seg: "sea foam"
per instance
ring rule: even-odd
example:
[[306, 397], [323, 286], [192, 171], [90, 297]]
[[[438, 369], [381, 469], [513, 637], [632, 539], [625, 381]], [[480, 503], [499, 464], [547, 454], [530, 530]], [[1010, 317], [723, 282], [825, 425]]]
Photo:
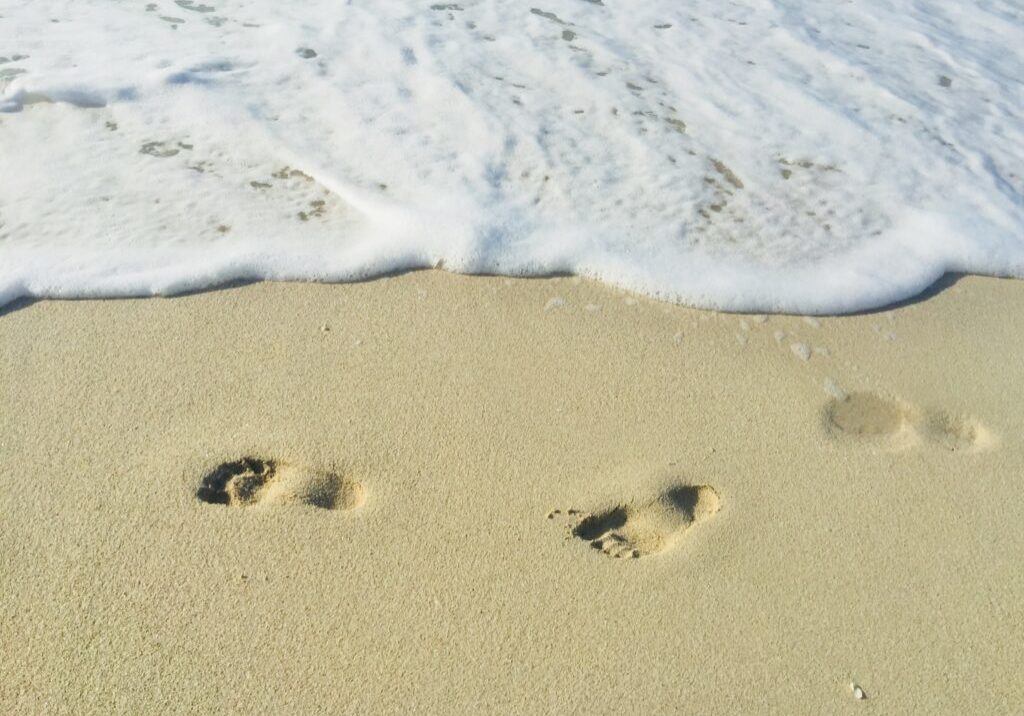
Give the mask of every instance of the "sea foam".
[[80, 0], [55, 6], [25, 0], [0, 4], [0, 305], [22, 296], [83, 297], [171, 294], [243, 279], [342, 281], [421, 267], [517, 275], [571, 272], [667, 300], [732, 311], [849, 312], [890, 303], [920, 292], [947, 271], [1024, 277], [1024, 57], [1019, 40], [1024, 14], [1019, 4], [1000, 0], [836, 3], [801, 0], [646, 0], [472, 0], [432, 4], [413, 0], [280, 1], [160, 0], [151, 3]]

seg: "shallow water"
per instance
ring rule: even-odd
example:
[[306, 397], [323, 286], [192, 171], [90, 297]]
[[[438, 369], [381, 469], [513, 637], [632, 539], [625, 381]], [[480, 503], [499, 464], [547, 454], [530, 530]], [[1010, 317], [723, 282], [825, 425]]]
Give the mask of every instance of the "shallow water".
[[897, 301], [921, 291], [947, 271], [1024, 276], [1024, 101], [1019, 5], [998, 0], [835, 3], [790, 0], [692, 3], [571, 0], [420, 2], [192, 2], [117, 3], [81, 0], [56, 6], [7, 1], [0, 10], [0, 304], [22, 296], [113, 296], [179, 292], [243, 278], [342, 280], [438, 264], [455, 271], [530, 274], [573, 272], [661, 298], [705, 307], [755, 311], [845, 312]]

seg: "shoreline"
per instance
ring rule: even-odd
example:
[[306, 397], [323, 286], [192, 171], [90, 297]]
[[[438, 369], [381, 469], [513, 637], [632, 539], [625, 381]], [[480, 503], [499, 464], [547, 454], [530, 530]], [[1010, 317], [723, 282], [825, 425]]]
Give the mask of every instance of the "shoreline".
[[[22, 296], [0, 305], [0, 317], [43, 301], [116, 301], [150, 299], [177, 299], [244, 288], [261, 284], [291, 284], [321, 286], [342, 286], [357, 285], [400, 278], [414, 274], [443, 272], [466, 278], [523, 281], [554, 281], [567, 279], [592, 283], [612, 292], [628, 296], [637, 301], [645, 301], [697, 311], [741, 316], [758, 315], [757, 311], [730, 310], [679, 303], [639, 293], [583, 276], [567, 273], [556, 273], [532, 276], [516, 276], [500, 274], [454, 272], [438, 268], [424, 267], [395, 271], [360, 279], [332, 281], [305, 280], [235, 279], [201, 288], [186, 290], [181, 292], [99, 297], [81, 296], [70, 297]], [[919, 292], [897, 301], [863, 309], [838, 313], [806, 313], [779, 311], [760, 311], [769, 316], [832, 318], [878, 314], [911, 306], [931, 299], [947, 290], [966, 277], [999, 280], [1024, 280], [1008, 275], [991, 276], [948, 270]]]

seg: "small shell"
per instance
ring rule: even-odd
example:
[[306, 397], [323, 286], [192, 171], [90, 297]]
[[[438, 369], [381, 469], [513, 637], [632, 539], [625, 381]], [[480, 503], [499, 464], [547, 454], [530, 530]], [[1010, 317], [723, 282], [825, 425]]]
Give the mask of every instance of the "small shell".
[[860, 686], [855, 683], [851, 682], [850, 687], [853, 695], [855, 699], [859, 700], [863, 700], [867, 698], [866, 694]]

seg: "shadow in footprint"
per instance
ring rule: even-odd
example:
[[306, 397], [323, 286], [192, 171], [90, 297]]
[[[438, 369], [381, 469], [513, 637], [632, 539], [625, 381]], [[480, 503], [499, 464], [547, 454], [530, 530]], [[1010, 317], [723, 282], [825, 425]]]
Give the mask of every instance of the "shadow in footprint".
[[[570, 535], [586, 542], [592, 547], [613, 558], [641, 558], [661, 552], [673, 545], [687, 529], [717, 512], [721, 502], [714, 489], [708, 486], [694, 486], [682, 485], [670, 488], [649, 502], [622, 504], [605, 510], [582, 515], [570, 528]], [[559, 509], [549, 515], [549, 518], [562, 513]], [[568, 514], [577, 514], [573, 509]]]
[[359, 506], [365, 501], [365, 490], [361, 484], [331, 472], [318, 471], [299, 466], [251, 457], [246, 457], [236, 461], [223, 463], [204, 476], [196, 494], [197, 498], [207, 503], [238, 507], [261, 505], [304, 504], [325, 509], [351, 510]]

